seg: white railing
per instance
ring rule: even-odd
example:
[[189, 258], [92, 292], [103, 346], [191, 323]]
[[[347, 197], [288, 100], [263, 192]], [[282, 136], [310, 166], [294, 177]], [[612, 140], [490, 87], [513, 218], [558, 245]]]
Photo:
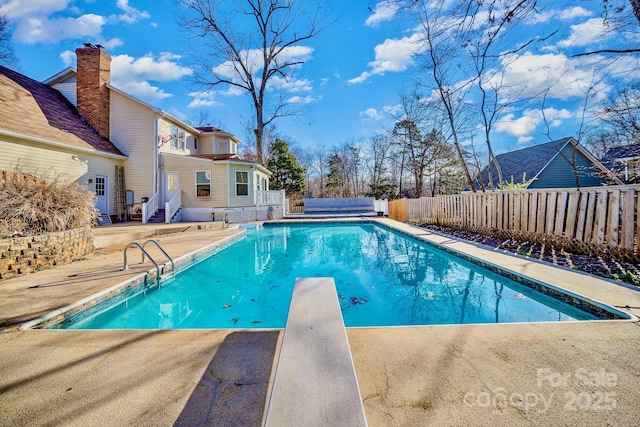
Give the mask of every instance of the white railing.
[[181, 199], [181, 188], [176, 193], [169, 201], [165, 203], [165, 223], [170, 223], [171, 219], [180, 208], [182, 204]]
[[256, 206], [283, 206], [285, 202], [285, 190], [272, 190], [268, 191], [258, 190], [256, 193]]
[[157, 192], [154, 196], [150, 198], [146, 203], [142, 203], [142, 222], [147, 223], [149, 219], [153, 216], [158, 209], [159, 205], [159, 195]]

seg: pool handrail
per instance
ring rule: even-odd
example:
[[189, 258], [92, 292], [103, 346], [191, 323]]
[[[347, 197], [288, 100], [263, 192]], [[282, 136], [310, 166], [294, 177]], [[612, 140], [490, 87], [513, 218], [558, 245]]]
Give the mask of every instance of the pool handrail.
[[159, 288], [160, 286], [160, 269], [159, 265], [143, 247], [137, 242], [131, 242], [124, 248], [124, 262], [123, 271], [129, 270], [127, 252], [130, 247], [139, 247], [143, 254], [142, 264], [145, 260], [145, 253], [154, 264], [156, 268], [156, 281]]
[[228, 212], [231, 211], [239, 213], [241, 219], [244, 218], [244, 222], [247, 223], [250, 221], [248, 217], [244, 214], [244, 212], [237, 210], [239, 209], [231, 208], [225, 208], [223, 212], [224, 213], [223, 218], [223, 223], [227, 228], [229, 224], [228, 217]]
[[[144, 249], [148, 243], [152, 243], [156, 245], [161, 252], [166, 256], [171, 263], [172, 267], [172, 272], [175, 273], [175, 263], [171, 256], [167, 253], [164, 249], [157, 241], [153, 239], [149, 239], [143, 243], [142, 248]], [[145, 254], [151, 258], [147, 251], [143, 250], [143, 256], [142, 263], [146, 262], [145, 261]]]

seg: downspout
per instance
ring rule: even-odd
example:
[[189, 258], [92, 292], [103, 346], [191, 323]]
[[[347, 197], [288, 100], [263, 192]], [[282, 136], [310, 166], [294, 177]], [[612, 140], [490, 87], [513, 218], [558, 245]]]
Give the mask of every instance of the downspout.
[[154, 196], [158, 191], [158, 166], [159, 162], [158, 155], [159, 155], [158, 150], [158, 130], [159, 126], [158, 123], [161, 116], [157, 113], [154, 123], [154, 145], [153, 143], [154, 149]]
[[[159, 131], [159, 120], [165, 116], [165, 113], [162, 111], [157, 111], [154, 123], [154, 184], [154, 195], [159, 193], [159, 149], [158, 145]], [[157, 205], [160, 206], [160, 200]]]
[[227, 161], [227, 177], [228, 181], [227, 186], [228, 184], [227, 195], [227, 207], [231, 207], [231, 202], [230, 204], [232, 187], [231, 184], [230, 167], [230, 163], [231, 162]]

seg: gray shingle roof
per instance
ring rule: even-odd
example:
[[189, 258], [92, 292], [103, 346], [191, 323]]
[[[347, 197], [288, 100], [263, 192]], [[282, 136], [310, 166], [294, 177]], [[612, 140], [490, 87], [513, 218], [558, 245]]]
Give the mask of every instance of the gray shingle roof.
[[[557, 140], [496, 155], [496, 158], [501, 169], [503, 180], [510, 182], [512, 176], [515, 183], [519, 183], [523, 181], [523, 175], [527, 181], [533, 178], [540, 173], [540, 172], [559, 151], [563, 147], [572, 139], [568, 137]], [[493, 187], [497, 187], [499, 183], [498, 174], [495, 167], [492, 167], [491, 172]], [[480, 174], [485, 185], [488, 186], [488, 167], [485, 167]], [[480, 182], [478, 178], [473, 180], [477, 190], [480, 189]]]
[[98, 150], [109, 154], [124, 155], [111, 141], [101, 137], [84, 121], [75, 108], [61, 93], [45, 84], [39, 82], [0, 65], [0, 128], [17, 133], [45, 139], [81, 148]]

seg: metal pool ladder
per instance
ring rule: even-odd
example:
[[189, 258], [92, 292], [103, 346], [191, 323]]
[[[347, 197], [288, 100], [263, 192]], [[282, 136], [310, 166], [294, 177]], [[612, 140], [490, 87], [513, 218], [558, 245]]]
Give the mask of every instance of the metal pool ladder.
[[141, 245], [137, 242], [131, 242], [125, 247], [124, 252], [124, 263], [123, 270], [125, 271], [129, 269], [128, 259], [127, 252], [130, 247], [137, 247], [141, 250], [142, 254], [142, 259], [141, 264], [145, 263], [147, 257], [152, 261], [156, 268], [156, 282], [159, 288], [160, 286], [161, 272], [160, 267], [158, 263], [148, 252], [145, 247], [148, 243], [152, 243], [156, 245], [160, 250], [168, 259], [171, 263], [172, 268], [172, 272], [175, 276], [175, 265], [174, 261], [171, 257], [162, 247], [156, 240], [149, 239]]

